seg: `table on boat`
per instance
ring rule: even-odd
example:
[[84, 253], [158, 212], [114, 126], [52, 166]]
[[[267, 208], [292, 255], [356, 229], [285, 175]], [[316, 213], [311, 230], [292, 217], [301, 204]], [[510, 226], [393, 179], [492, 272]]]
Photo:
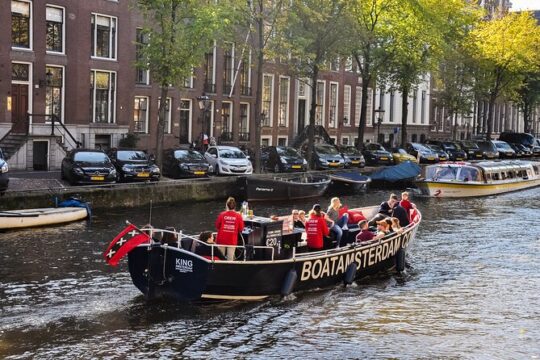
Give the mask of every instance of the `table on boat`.
[[[293, 228], [288, 222], [281, 218], [277, 220], [272, 220], [271, 218], [252, 216], [254, 217], [244, 217], [244, 222], [245, 226], [242, 232], [243, 239], [246, 246], [265, 246], [274, 248], [274, 258], [282, 258], [289, 257], [292, 252], [292, 248], [297, 246], [302, 240], [303, 229]], [[261, 249], [258, 253], [265, 258], [271, 258], [271, 250], [267, 249]]]

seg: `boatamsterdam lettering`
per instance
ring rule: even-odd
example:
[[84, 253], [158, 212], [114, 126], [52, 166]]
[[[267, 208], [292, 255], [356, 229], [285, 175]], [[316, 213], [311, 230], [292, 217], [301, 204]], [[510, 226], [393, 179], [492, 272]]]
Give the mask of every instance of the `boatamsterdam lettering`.
[[399, 249], [407, 247], [413, 235], [413, 231], [409, 231], [401, 236], [390, 240], [385, 241], [377, 245], [366, 248], [359, 248], [351, 252], [339, 255], [313, 260], [307, 261], [302, 264], [301, 281], [312, 280], [343, 274], [351, 263], [356, 262], [358, 271], [374, 265], [387, 259], [395, 255]]
[[177, 258], [176, 260], [175, 269], [180, 272], [182, 273], [193, 272], [193, 264], [192, 260], [183, 259], [179, 259]]

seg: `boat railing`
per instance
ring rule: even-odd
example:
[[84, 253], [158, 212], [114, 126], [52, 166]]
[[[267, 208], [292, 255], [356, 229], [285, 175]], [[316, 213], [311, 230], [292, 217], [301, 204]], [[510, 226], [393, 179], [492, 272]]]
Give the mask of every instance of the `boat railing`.
[[[271, 254], [270, 261], [275, 260], [275, 248], [270, 246], [254, 245], [246, 245], [244, 240], [244, 245], [233, 245], [209, 244], [203, 241], [199, 240], [198, 235], [189, 235], [173, 229], [162, 229], [150, 227], [147, 226], [140, 229], [149, 234], [153, 243], [161, 243], [168, 246], [173, 247], [194, 253], [196, 256], [195, 249], [199, 246], [205, 246], [210, 247], [211, 251], [211, 262], [215, 262], [217, 253], [216, 248], [233, 248], [242, 250], [243, 261], [247, 261], [248, 256], [247, 253], [248, 250], [268, 250]], [[166, 239], [168, 238], [177, 245], [172, 245], [167, 241], [163, 241], [164, 237]], [[186, 240], [190, 240], [189, 244]]]

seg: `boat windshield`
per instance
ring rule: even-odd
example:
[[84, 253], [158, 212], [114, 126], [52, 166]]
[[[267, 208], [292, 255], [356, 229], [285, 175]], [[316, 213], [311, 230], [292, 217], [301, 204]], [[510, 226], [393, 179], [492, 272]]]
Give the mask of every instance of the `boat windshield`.
[[117, 159], [121, 161], [145, 161], [148, 159], [147, 158], [146, 154], [142, 151], [127, 151], [123, 150], [117, 152]]
[[339, 155], [339, 154], [336, 148], [332, 146], [328, 145], [318, 145], [315, 147], [316, 151], [320, 154], [331, 155]]
[[296, 150], [292, 148], [288, 147], [276, 147], [276, 149], [279, 155], [282, 156], [297, 157], [299, 156]]
[[477, 168], [465, 166], [463, 167], [462, 167], [458, 175], [457, 179], [461, 181], [479, 181], [479, 172]]
[[177, 159], [192, 161], [195, 160], [202, 160], [205, 158], [199, 152], [192, 150], [176, 150], [174, 153], [174, 157]]
[[220, 149], [219, 152], [219, 157], [229, 159], [244, 159], [246, 158], [245, 154], [241, 151], [236, 149]]
[[458, 171], [458, 167], [446, 166], [432, 166], [426, 168], [426, 179], [439, 180], [456, 180], [457, 175]]

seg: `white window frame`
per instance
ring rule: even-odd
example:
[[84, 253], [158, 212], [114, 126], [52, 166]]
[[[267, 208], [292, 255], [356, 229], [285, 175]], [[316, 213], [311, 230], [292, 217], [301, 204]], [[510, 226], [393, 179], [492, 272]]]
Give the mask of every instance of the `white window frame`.
[[[150, 107], [150, 100], [148, 96], [140, 96], [136, 95], [135, 97], [134, 95], [134, 100], [137, 99], [145, 99], [147, 108], [146, 109], [146, 118], [144, 119], [145, 123], [145, 127], [143, 131], [142, 132], [136, 131], [134, 128], [134, 133], [148, 134], [149, 119]], [[135, 111], [135, 107], [133, 110]]]
[[[315, 124], [324, 126], [325, 124], [325, 115], [326, 105], [325, 107], [326, 101], [326, 81], [322, 80], [317, 80], [317, 90], [315, 94], [316, 98], [315, 101], [318, 109], [319, 104], [317, 103], [318, 99], [317, 100], [319, 88], [320, 89], [322, 89], [322, 102], [321, 109], [320, 113], [316, 108], [316, 115], [318, 114], [322, 115], [318, 122], [316, 117], [315, 120]], [[321, 86], [323, 87], [318, 87]]]
[[[350, 85], [344, 85], [343, 106], [343, 125], [349, 127], [351, 126], [351, 105], [352, 93], [352, 89]], [[347, 122], [345, 122], [345, 119], [347, 119]]]
[[[240, 102], [239, 109], [239, 114], [241, 117], [241, 107], [242, 105], [246, 105], [247, 108], [246, 121], [247, 124], [246, 131], [248, 134], [250, 131], [250, 115], [251, 117], [250, 110], [251, 112], [250, 103], [248, 102]], [[241, 128], [241, 126], [239, 126], [238, 132], [240, 132]], [[241, 118], [239, 119], [241, 120]], [[239, 122], [241, 123], [241, 121]]]
[[[144, 30], [141, 28], [137, 27], [135, 31], [136, 31], [135, 48], [135, 55], [137, 62], [138, 60], [138, 51], [137, 47], [146, 45], [148, 45], [143, 42], [140, 43], [138, 41], [138, 34], [137, 34], [139, 30]], [[137, 82], [137, 78], [135, 84], [136, 85], [149, 85], [150, 83], [150, 70], [148, 69], [140, 69], [146, 73], [146, 81], [144, 82]], [[136, 71], [139, 71], [138, 67], [134, 66]], [[144, 41], [144, 35], [143, 37], [143, 41]]]
[[279, 136], [277, 137], [277, 141], [276, 145], [279, 146], [280, 146], [279, 144], [279, 140], [284, 139], [285, 141], [285, 145], [283, 146], [288, 146], [288, 137], [286, 136]]
[[116, 118], [117, 96], [117, 87], [118, 79], [117, 72], [113, 71], [97, 69], [90, 69], [90, 72], [94, 72], [93, 96], [92, 95], [93, 100], [92, 107], [92, 123], [102, 123], [100, 122], [96, 122], [95, 102], [96, 100], [96, 73], [101, 72], [99, 73], [104, 73], [115, 74], [114, 80], [114, 98], [110, 96], [110, 87], [109, 90], [109, 101], [114, 100], [114, 104], [114, 108], [109, 108], [109, 118], [107, 123], [112, 124], [116, 123]]
[[[33, 2], [29, 0], [15, 0], [19, 2], [24, 2], [29, 4], [29, 46], [28, 48], [24, 47], [13, 46], [11, 43], [11, 48], [14, 49], [22, 51], [33, 51]], [[11, 20], [12, 12], [11, 7], [12, 1], [10, 0], [10, 22]], [[11, 37], [11, 27], [10, 29], [10, 44], [12, 40]], [[23, 62], [19, 62], [17, 63], [21, 63]]]
[[[329, 109], [328, 118], [328, 128], [338, 128], [339, 118], [338, 119], [339, 111], [339, 83], [331, 81], [329, 84], [329, 102], [328, 111]], [[332, 99], [333, 94], [332, 91], [335, 87], [335, 99]], [[335, 108], [333, 110], [331, 105], [334, 101]], [[333, 123], [331, 123], [332, 114], [334, 119]], [[333, 115], [332, 111], [334, 112]]]
[[333, 140], [333, 144], [336, 145], [338, 145], [338, 141], [337, 136], [330, 136], [330, 140], [331, 139]]
[[[173, 104], [172, 99], [171, 97], [167, 97], [168, 105], [168, 111], [166, 107], [166, 125], [164, 128], [164, 134], [171, 134], [171, 128], [172, 112]], [[161, 98], [158, 98], [157, 109], [158, 112], [157, 117], [158, 122], [159, 120], [159, 110]]]
[[[98, 13], [91, 12], [91, 18], [94, 18], [94, 29], [93, 44], [91, 44], [92, 48], [91, 58], [94, 59], [106, 60], [113, 61], [117, 61], [118, 55], [118, 43], [119, 25], [118, 18], [114, 16]], [[112, 24], [112, 19], [115, 19], [115, 28], [114, 45], [112, 42], [110, 38], [112, 35], [112, 31], [110, 31], [109, 38], [109, 42], [110, 46], [109, 51], [110, 53], [113, 45], [114, 47], [114, 57], [103, 57], [95, 55], [97, 51], [97, 17], [105, 17], [110, 19]]]
[[[265, 91], [265, 79], [270, 78], [270, 90], [269, 88], [270, 96], [270, 103], [268, 111], [269, 112], [265, 115], [268, 120], [268, 127], [273, 127], [273, 119], [274, 97], [274, 74], [270, 74], [264, 73], [263, 76], [263, 87], [262, 92], [263, 106], [264, 104], [264, 99], [266, 94]], [[263, 113], [264, 112], [268, 109], [263, 109]], [[263, 125], [261, 124], [261, 126], [265, 126]]]
[[[66, 85], [65, 78], [65, 73], [66, 75], [65, 67], [61, 65], [46, 64], [45, 67], [47, 70], [47, 67], [51, 67], [60, 68], [62, 72], [62, 86], [61, 99], [62, 105], [61, 110], [60, 119], [59, 119], [61, 123], [64, 123], [65, 113], [65, 83]], [[50, 124], [51, 120], [47, 117], [46, 123]], [[45, 104], [46, 106], [46, 102], [45, 100]]]
[[[286, 80], [287, 82], [287, 99], [285, 107], [285, 127], [289, 127], [289, 118], [290, 96], [290, 90], [291, 84], [290, 77], [284, 76], [280, 76], [279, 79], [279, 96], [278, 94], [279, 104], [278, 117], [282, 117], [281, 116], [281, 86], [282, 80]], [[278, 118], [278, 124], [280, 123], [280, 119]]]
[[[347, 136], [342, 136], [341, 140], [341, 144], [344, 145], [350, 145], [350, 138]], [[345, 139], [346, 141], [346, 142], [344, 141]]]
[[266, 146], [272, 146], [272, 136], [264, 135], [266, 136], [261, 136], [261, 146], [263, 142], [263, 140], [268, 140], [268, 145]]
[[[178, 105], [179, 116], [179, 120], [180, 122], [181, 118], [180, 114], [183, 112], [188, 112], [189, 115], [188, 120], [188, 142], [192, 143], [192, 131], [193, 111], [193, 100], [188, 98], [180, 98], [179, 107]], [[185, 101], [189, 102], [189, 109], [182, 109], [181, 104], [181, 103]]]
[[[231, 101], [223, 101], [222, 104], [230, 104], [229, 105], [229, 117], [227, 121], [227, 127], [229, 131], [229, 132], [233, 133], [233, 128], [232, 130], [233, 124], [233, 119], [234, 113], [233, 115], [234, 107], [234, 103]], [[222, 130], [223, 132], [223, 127]], [[222, 106], [223, 109], [223, 105]]]
[[[56, 8], [61, 10], [62, 12], [62, 52], [53, 51], [49, 50], [46, 50], [46, 53], [50, 54], [61, 55], [65, 55], [66, 51], [65, 46], [66, 46], [65, 42], [66, 34], [66, 16], [65, 18], [66, 11], [65, 7], [56, 5], [48, 4], [46, 4], [46, 9], [50, 7], [51, 8]], [[47, 18], [46, 21], [47, 23]]]

